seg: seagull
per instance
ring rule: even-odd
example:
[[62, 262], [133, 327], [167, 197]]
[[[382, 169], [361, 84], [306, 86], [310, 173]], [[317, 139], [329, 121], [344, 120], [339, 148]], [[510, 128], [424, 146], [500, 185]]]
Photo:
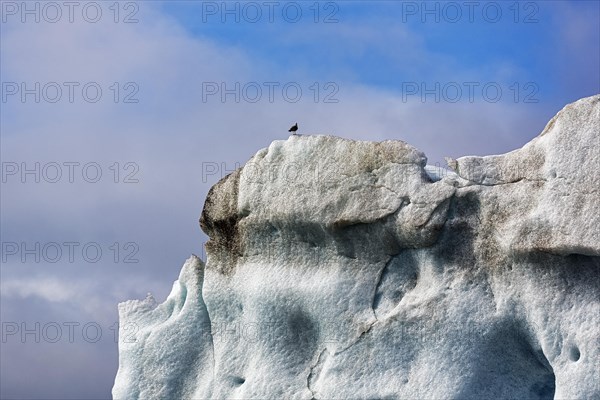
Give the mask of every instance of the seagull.
[[292, 132], [293, 135], [296, 135], [296, 131], [298, 130], [298, 125], [296, 122], [295, 125], [292, 126], [288, 131], [288, 132]]

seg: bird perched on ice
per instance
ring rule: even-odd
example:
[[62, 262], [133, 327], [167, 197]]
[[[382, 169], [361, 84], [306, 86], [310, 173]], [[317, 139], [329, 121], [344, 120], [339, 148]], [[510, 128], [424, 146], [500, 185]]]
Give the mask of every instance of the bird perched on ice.
[[296, 122], [288, 131], [288, 132], [292, 132], [293, 135], [296, 135], [296, 131], [298, 130], [298, 125]]

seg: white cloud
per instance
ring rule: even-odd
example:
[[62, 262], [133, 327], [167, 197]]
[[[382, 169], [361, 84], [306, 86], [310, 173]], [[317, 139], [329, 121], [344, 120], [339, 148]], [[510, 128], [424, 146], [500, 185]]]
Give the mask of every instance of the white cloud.
[[44, 301], [53, 302], [66, 302], [80, 300], [82, 292], [78, 292], [77, 288], [82, 289], [84, 288], [76, 285], [72, 282], [62, 282], [54, 278], [43, 278], [39, 279], [25, 279], [3, 280], [0, 285], [2, 289], [2, 297], [12, 297], [25, 298], [33, 296], [38, 297]]

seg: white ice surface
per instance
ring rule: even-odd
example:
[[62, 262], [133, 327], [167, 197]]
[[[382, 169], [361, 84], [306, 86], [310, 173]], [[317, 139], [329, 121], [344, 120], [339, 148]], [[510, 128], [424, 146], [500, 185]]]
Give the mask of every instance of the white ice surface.
[[113, 390], [114, 399], [314, 399], [368, 398], [401, 399], [600, 399], [600, 216], [599, 95], [568, 105], [548, 125], [542, 134], [522, 148], [505, 155], [448, 160], [455, 173], [426, 166], [423, 153], [402, 142], [369, 143], [324, 136], [293, 136], [258, 152], [244, 168], [215, 185], [206, 199], [201, 225], [210, 237], [207, 264], [192, 256], [185, 264], [167, 300], [158, 306], [152, 298], [120, 304], [119, 368]]

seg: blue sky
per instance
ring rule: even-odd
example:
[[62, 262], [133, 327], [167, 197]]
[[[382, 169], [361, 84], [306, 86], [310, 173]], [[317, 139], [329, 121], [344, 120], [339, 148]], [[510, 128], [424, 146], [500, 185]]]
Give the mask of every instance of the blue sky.
[[[0, 356], [1, 397], [13, 398], [108, 398], [117, 368], [117, 344], [113, 338], [117, 302], [153, 293], [162, 302], [190, 252], [201, 255], [206, 236], [199, 229], [198, 220], [206, 193], [217, 180], [274, 140], [286, 139], [288, 126], [298, 121], [301, 134], [331, 134], [359, 140], [402, 139], [424, 151], [432, 164], [443, 163], [443, 156], [499, 154], [515, 149], [530, 141], [565, 104], [600, 92], [600, 2], [479, 2], [470, 21], [464, 2], [318, 2], [319, 16], [315, 23], [315, 2], [277, 2], [272, 23], [263, 2], [238, 3], [240, 12], [261, 6], [262, 17], [251, 23], [254, 14], [229, 15], [221, 21], [222, 2], [152, 2], [121, 2], [116, 24], [112, 2], [100, 2], [103, 17], [91, 24], [77, 9], [72, 23], [67, 20], [67, 9], [55, 23], [49, 8], [37, 23], [29, 15], [23, 23], [19, 2], [3, 2], [0, 40], [2, 95], [0, 116], [2, 169], [5, 175], [0, 192], [3, 251], [0, 306], [3, 334]], [[207, 88], [235, 88], [236, 83], [248, 89], [236, 103], [233, 95], [207, 94]], [[19, 249], [13, 254], [11, 244], [47, 250], [39, 262]], [[92, 83], [103, 91], [97, 102], [86, 101], [81, 88]], [[85, 246], [99, 246], [103, 255], [94, 263], [79, 251]], [[286, 86], [303, 90], [298, 102], [287, 101], [281, 89]], [[21, 102], [21, 84], [33, 89], [40, 81], [40, 103], [30, 93]], [[79, 243], [72, 263], [65, 253], [65, 242]], [[49, 262], [53, 242], [64, 250], [56, 262]], [[32, 173], [22, 178], [20, 168], [33, 169], [39, 163], [40, 181]], [[422, 87], [440, 88], [438, 101], [432, 93], [422, 98]], [[68, 98], [67, 82], [77, 83], [72, 103]], [[61, 180], [51, 183], [56, 163], [62, 170]], [[55, 343], [50, 340], [57, 323], [63, 334]], [[273, 102], [268, 100], [268, 81], [275, 85]], [[263, 95], [255, 102], [249, 101], [258, 85]], [[95, 342], [91, 339], [97, 325], [104, 335]], [[62, 87], [62, 97], [53, 103], [55, 86]], [[298, 21], [291, 23], [296, 9], [303, 11]], [[467, 84], [474, 88], [474, 99], [468, 99]], [[70, 183], [68, 164], [77, 169]], [[499, 88], [503, 96], [494, 101], [494, 88]], [[137, 23], [123, 23], [131, 12]], [[93, 174], [98, 168], [103, 175], [95, 183]], [[435, 13], [422, 15], [424, 3]], [[69, 340], [68, 326], [74, 326], [73, 342]], [[34, 331], [22, 338], [21, 327]], [[125, 263], [127, 255], [139, 262]], [[493, 90], [485, 98], [483, 87]], [[36, 342], [36, 322], [41, 341]], [[338, 22], [323, 21], [329, 15]]]
[[[274, 7], [274, 23], [269, 23], [268, 7], [261, 6], [262, 17], [255, 23], [254, 7], [244, 13], [242, 5], [237, 13], [229, 14], [220, 7], [216, 10], [196, 2], [165, 4], [162, 9], [182, 22], [196, 36], [209, 38], [223, 45], [240, 47], [274, 67], [300, 70], [308, 74], [335, 79], [341, 75], [350, 81], [393, 91], [401, 90], [399, 83], [406, 81], [460, 80], [466, 77], [475, 80], [537, 82], [545, 99], [564, 103], [564, 91], [559, 90], [565, 78], [574, 83], [576, 75], [564, 76], [565, 58], [569, 58], [569, 66], [590, 74], [591, 84], [598, 86], [598, 60], [594, 58], [593, 49], [598, 47], [598, 2], [580, 2], [574, 5], [558, 2], [480, 2], [469, 7], [462, 2], [396, 2], [392, 1], [368, 2], [347, 1], [339, 3], [323, 2], [317, 7], [311, 2], [301, 2], [302, 17], [295, 23], [281, 23], [295, 16], [295, 7], [284, 13], [283, 6]], [[239, 24], [222, 23], [223, 19], [232, 22], [238, 18]], [[315, 17], [324, 22], [315, 25]]]

